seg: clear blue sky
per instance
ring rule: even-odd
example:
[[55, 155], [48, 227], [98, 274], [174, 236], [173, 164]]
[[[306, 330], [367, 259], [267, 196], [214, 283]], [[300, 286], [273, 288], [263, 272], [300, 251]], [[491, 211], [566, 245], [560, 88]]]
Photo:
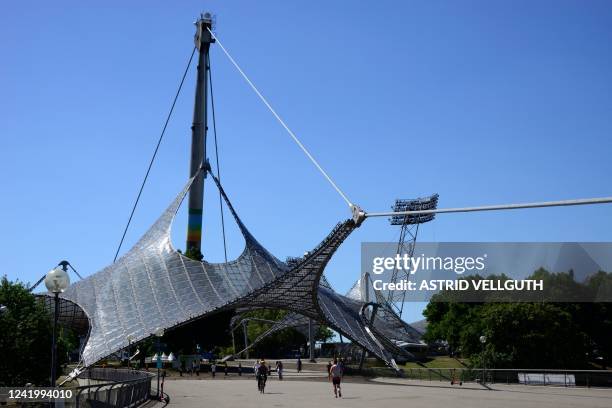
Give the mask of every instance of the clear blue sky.
[[[3, 2], [0, 18], [0, 214], [2, 270], [9, 278], [34, 281], [65, 257], [85, 276], [110, 263], [192, 45], [193, 21], [201, 10], [216, 13], [218, 36], [294, 130], [354, 202], [371, 211], [387, 210], [395, 198], [439, 193], [441, 207], [476, 205], [612, 195], [612, 3], [608, 1], [485, 1], [357, 2], [217, 1], [43, 2]], [[344, 203], [309, 163], [226, 60], [217, 46], [211, 47], [223, 179], [226, 190], [249, 228], [276, 256], [298, 255], [317, 244], [335, 223], [350, 215]], [[611, 241], [612, 205], [516, 211], [512, 212], [444, 215], [422, 228], [420, 238], [425, 241]], [[127, 250], [156, 218], [182, 186], [187, 177], [194, 80], [191, 72], [123, 248]], [[340, 292], [346, 291], [359, 275], [360, 242], [395, 240], [398, 232], [383, 219], [369, 220], [349, 238], [330, 264], [326, 275]], [[212, 262], [222, 259], [217, 192], [209, 182], [206, 187], [205, 254]], [[228, 249], [232, 258], [241, 251], [243, 242], [230, 221]], [[186, 218], [183, 211], [175, 224], [174, 241], [179, 248], [184, 245]], [[419, 318], [419, 305], [411, 308], [406, 320]]]

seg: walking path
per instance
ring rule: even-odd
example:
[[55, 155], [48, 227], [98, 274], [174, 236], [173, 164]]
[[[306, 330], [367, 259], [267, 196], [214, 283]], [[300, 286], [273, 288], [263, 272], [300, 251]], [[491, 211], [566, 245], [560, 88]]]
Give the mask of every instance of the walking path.
[[498, 407], [507, 408], [576, 408], [582, 407], [603, 408], [610, 408], [612, 399], [612, 389], [596, 389], [509, 385], [495, 385], [493, 391], [488, 391], [476, 384], [465, 384], [461, 387], [429, 382], [403, 379], [379, 378], [372, 381], [349, 377], [343, 385], [343, 398], [334, 399], [331, 384], [325, 381], [304, 381], [296, 379], [282, 382], [273, 378], [267, 383], [266, 394], [259, 394], [254, 376], [243, 376], [239, 378], [234, 375], [231, 382], [219, 375], [214, 380], [204, 375], [205, 380], [184, 379], [179, 381], [167, 380], [164, 389], [170, 396], [172, 407], [199, 408], [203, 406], [251, 408], [249, 407], [286, 407], [297, 408], [333, 406], [357, 408], [396, 408], [402, 406], [408, 406], [412, 408], [446, 408], [459, 407], [482, 408]]

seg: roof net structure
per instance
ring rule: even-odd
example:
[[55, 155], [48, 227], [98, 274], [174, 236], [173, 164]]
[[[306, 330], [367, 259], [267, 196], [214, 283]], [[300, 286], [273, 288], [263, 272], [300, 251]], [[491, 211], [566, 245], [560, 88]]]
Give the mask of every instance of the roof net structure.
[[[404, 321], [390, 308], [383, 304], [374, 304], [363, 301], [359, 293], [359, 279], [345, 297], [333, 291], [326, 280], [322, 279], [318, 291], [319, 304], [325, 320], [317, 320], [329, 326], [351, 339], [362, 338], [372, 339], [373, 344], [365, 348], [380, 358], [380, 354], [387, 355], [388, 359], [382, 359], [390, 365], [394, 367], [393, 360], [398, 358], [403, 359], [412, 359], [412, 355], [399, 345], [406, 344], [421, 344], [422, 333]], [[273, 323], [270, 328], [261, 334], [250, 343], [248, 347], [235, 353], [238, 355], [255, 346], [267, 337], [279, 331], [290, 328], [296, 329], [307, 337], [310, 318], [298, 312], [291, 312], [278, 321]], [[236, 322], [241, 316], [236, 316]], [[363, 346], [363, 342], [356, 342]], [[372, 306], [376, 306], [374, 311]]]
[[301, 258], [295, 259], [289, 264], [282, 262], [266, 250], [247, 229], [237, 214], [219, 182], [211, 172], [211, 175], [245, 239], [245, 247], [238, 259], [225, 263], [213, 263], [192, 260], [176, 250], [171, 243], [171, 229], [173, 220], [194, 179], [190, 180], [159, 218], [131, 249], [115, 262], [94, 274], [73, 284], [60, 296], [68, 304], [78, 306], [75, 311], [80, 326], [84, 327], [82, 313], [87, 316], [89, 335], [82, 353], [83, 365], [89, 366], [129, 345], [128, 337], [132, 343], [151, 337], [158, 328], [171, 329], [222, 310], [245, 308], [281, 308], [312, 319], [337, 331], [390, 365], [395, 366], [394, 355], [405, 353], [386, 335], [389, 331], [379, 328], [385, 323], [380, 319], [368, 322], [363, 302], [337, 294], [321, 279], [324, 269], [336, 250], [358, 225], [351, 219], [338, 223], [320, 244]]

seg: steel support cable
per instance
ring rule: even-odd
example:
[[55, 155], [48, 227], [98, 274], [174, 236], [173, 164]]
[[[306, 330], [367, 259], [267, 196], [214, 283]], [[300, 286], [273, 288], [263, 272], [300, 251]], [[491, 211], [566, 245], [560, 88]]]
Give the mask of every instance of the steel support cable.
[[30, 292], [31, 292], [46, 278], [46, 274], [45, 274], [33, 285], [27, 290]]
[[567, 200], [525, 203], [496, 205], [468, 207], [450, 208], [443, 209], [421, 210], [394, 212], [380, 212], [366, 213], [365, 217], [377, 217], [426, 214], [443, 213], [452, 213], [469, 212], [486, 211], [507, 210], [533, 208], [585, 205], [601, 204], [612, 203], [612, 197], [604, 197], [600, 198], [576, 199]]
[[[440, 213], [471, 212], [482, 211], [507, 210], [516, 209], [582, 205], [612, 203], [612, 197], [602, 197], [604, 198], [583, 199], [515, 204], [485, 206], [442, 209], [395, 212], [380, 212], [364, 213], [365, 217], [378, 217], [398, 215], [410, 215]], [[346, 202], [349, 206], [354, 208], [350, 200], [325, 171], [288, 126], [277, 113], [270, 104], [229, 53], [218, 38], [211, 30], [207, 28], [226, 56], [261, 100], [298, 145], [315, 166]]]
[[353, 206], [347, 196], [338, 186], [307, 149], [279, 115], [245, 73], [223, 45], [217, 36], [208, 28], [207, 28], [223, 52], [240, 74], [270, 111], [304, 153], [343, 199], [347, 203], [349, 207]]
[[[44, 274], [36, 283], [29, 288], [28, 289], [29, 292], [31, 292], [42, 282], [43, 282], [47, 275], [48, 274]], [[67, 267], [68, 265], [72, 271], [77, 275], [79, 279], [83, 280], [83, 278], [75, 268], [69, 263], [67, 263]]]
[[183, 74], [166, 119], [157, 143], [146, 172], [138, 193], [119, 244], [114, 257], [113, 264], [117, 258], [123, 243], [130, 224], [138, 204], [146, 182], [162, 141], [169, 122], [176, 104], [179, 95], [190, 67], [197, 48], [194, 47], [189, 58], [188, 62]]
[[83, 278], [72, 265], [73, 264], [68, 263], [68, 265], [73, 272], [79, 277], [79, 279], [83, 280]]
[[[207, 57], [209, 80], [211, 106], [214, 138], [215, 154], [217, 174], [217, 179], [221, 182], [220, 166], [219, 161], [218, 146], [216, 122], [214, 99], [213, 87], [211, 70], [210, 59], [209, 53]], [[225, 262], [227, 263], [228, 260], [227, 255], [226, 234], [225, 231], [224, 218], [223, 201], [221, 192], [219, 190], [219, 199], [222, 233], [223, 243]]]

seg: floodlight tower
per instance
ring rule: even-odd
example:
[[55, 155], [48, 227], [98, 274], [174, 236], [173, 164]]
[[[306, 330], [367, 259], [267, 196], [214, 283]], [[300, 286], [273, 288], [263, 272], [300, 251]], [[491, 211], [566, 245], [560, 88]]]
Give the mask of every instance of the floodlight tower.
[[[391, 225], [401, 225], [401, 230], [396, 253], [403, 256], [405, 254], [409, 257], [413, 256], [420, 223], [421, 224], [431, 221], [435, 218], [435, 214], [415, 214], [411, 215], [394, 215], [388, 219]], [[394, 212], [426, 210], [432, 210], [437, 208], [439, 194], [435, 194], [431, 196], [413, 199], [397, 199], [392, 208]], [[381, 304], [386, 304], [393, 308], [401, 319], [404, 303], [406, 295], [406, 291], [387, 291], [387, 293], [376, 291], [377, 300]], [[403, 270], [398, 270], [396, 266], [393, 271], [390, 281], [396, 283], [402, 280], [408, 280], [410, 276], [410, 272]]]
[[[209, 13], [204, 13], [196, 23], [195, 45], [199, 52], [194, 110], [192, 129], [192, 136], [190, 170], [190, 178], [198, 172], [201, 165], [208, 166], [206, 151], [208, 88], [209, 54], [210, 44], [215, 42], [211, 32], [213, 24], [213, 16]], [[204, 188], [204, 179], [206, 175], [205, 171], [200, 173], [194, 181], [189, 192], [188, 209], [188, 226], [186, 248], [187, 253], [196, 257], [201, 256], [201, 246]]]

